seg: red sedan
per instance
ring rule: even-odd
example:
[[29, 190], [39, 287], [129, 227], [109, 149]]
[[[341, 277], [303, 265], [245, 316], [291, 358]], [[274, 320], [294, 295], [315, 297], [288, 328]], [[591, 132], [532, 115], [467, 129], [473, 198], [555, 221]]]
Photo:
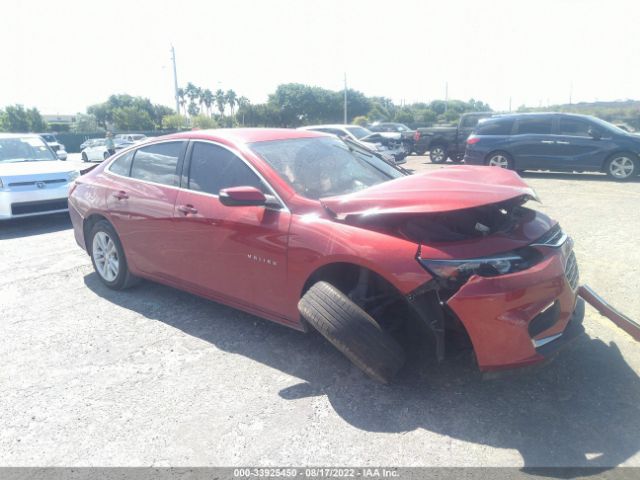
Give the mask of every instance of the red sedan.
[[356, 145], [317, 132], [281, 129], [234, 129], [190, 132], [163, 137], [122, 151], [77, 180], [70, 193], [69, 206], [77, 243], [88, 252], [101, 282], [114, 289], [127, 288], [141, 277], [179, 288], [303, 331], [316, 329], [361, 369], [377, 380], [388, 382], [403, 365], [408, 346], [429, 349], [442, 361], [448, 338], [467, 340], [483, 372], [538, 363], [583, 331], [584, 304], [577, 294], [578, 272], [570, 238], [550, 218], [523, 205], [537, 196], [514, 172], [486, 167], [457, 166], [412, 176]]

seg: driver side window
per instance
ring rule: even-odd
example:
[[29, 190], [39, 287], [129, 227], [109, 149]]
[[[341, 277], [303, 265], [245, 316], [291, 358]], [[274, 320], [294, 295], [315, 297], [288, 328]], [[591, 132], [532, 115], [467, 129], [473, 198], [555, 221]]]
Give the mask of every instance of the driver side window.
[[213, 144], [196, 142], [193, 147], [191, 155], [191, 160], [189, 168], [188, 187], [191, 190], [217, 195], [221, 189], [242, 186], [252, 186], [267, 194], [267, 190], [257, 174], [238, 157], [227, 149]]

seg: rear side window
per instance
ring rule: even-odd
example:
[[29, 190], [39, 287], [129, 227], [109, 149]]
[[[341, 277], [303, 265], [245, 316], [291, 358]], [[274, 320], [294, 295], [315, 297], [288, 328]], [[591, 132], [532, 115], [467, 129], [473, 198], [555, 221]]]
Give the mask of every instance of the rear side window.
[[238, 157], [225, 148], [212, 144], [196, 142], [192, 150], [189, 172], [188, 189], [218, 195], [221, 189], [240, 186], [251, 186], [267, 192], [262, 182], [255, 172]]
[[518, 134], [552, 134], [552, 119], [549, 117], [521, 117], [518, 123]]
[[567, 117], [561, 117], [559, 120], [558, 133], [559, 135], [576, 136], [581, 136], [585, 137], [589, 136], [589, 129], [595, 130], [594, 126], [590, 123], [584, 120]]
[[464, 117], [461, 122], [461, 127], [470, 128], [475, 127], [482, 118], [487, 118], [485, 117], [473, 115], [469, 115], [471, 116]]
[[113, 173], [124, 176], [129, 176], [132, 161], [134, 154], [133, 150], [123, 155], [118, 158], [110, 165], [109, 170]]
[[177, 165], [183, 146], [183, 142], [167, 142], [139, 148], [135, 153], [131, 170], [131, 177], [142, 180], [172, 186], [178, 185]]
[[476, 129], [476, 135], [510, 135], [513, 127], [514, 120], [509, 118], [510, 119], [500, 119], [490, 120], [479, 123]]

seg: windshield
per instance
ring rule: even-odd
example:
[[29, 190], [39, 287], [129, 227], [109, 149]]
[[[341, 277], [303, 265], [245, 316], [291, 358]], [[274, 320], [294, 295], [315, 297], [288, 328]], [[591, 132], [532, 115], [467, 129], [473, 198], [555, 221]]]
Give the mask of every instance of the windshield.
[[0, 138], [0, 163], [32, 161], [46, 161], [57, 160], [57, 157], [40, 137], [30, 136], [24, 137]]
[[591, 117], [591, 119], [604, 128], [609, 131], [618, 134], [630, 135], [628, 134], [630, 133], [606, 121], [596, 117]]
[[337, 138], [329, 137], [319, 137], [261, 142], [253, 143], [250, 148], [268, 163], [301, 195], [313, 199], [351, 193], [404, 175], [400, 171], [363, 149], [349, 147]]
[[361, 139], [367, 136], [372, 134], [372, 132], [366, 128], [354, 126], [355, 127], [345, 127], [346, 130], [353, 135], [358, 139]]

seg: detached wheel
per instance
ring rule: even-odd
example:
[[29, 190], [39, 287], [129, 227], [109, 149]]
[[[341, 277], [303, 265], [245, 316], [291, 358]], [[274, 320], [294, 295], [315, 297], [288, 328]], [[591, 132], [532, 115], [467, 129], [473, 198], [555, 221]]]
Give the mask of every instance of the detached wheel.
[[436, 145], [430, 148], [430, 159], [432, 163], [440, 164], [446, 162], [447, 158], [447, 153], [444, 147], [439, 145]]
[[619, 153], [613, 155], [607, 160], [605, 168], [607, 175], [616, 180], [623, 181], [629, 180], [634, 176], [638, 174], [638, 169], [639, 167], [637, 158], [633, 154], [627, 153]]
[[317, 330], [353, 363], [370, 377], [382, 383], [388, 383], [402, 366], [405, 361], [404, 350], [391, 335], [383, 331], [375, 320], [340, 291], [330, 284], [325, 282], [318, 282], [310, 288], [298, 303], [298, 309], [305, 320]]
[[513, 170], [514, 165], [511, 156], [504, 152], [494, 152], [487, 157], [486, 161], [486, 165], [491, 166], [503, 168]]
[[86, 153], [84, 152], [83, 151], [81, 157], [83, 162], [88, 162], [88, 158]]
[[138, 279], [130, 274], [122, 245], [114, 228], [109, 222], [103, 220], [96, 223], [92, 228], [89, 236], [91, 248], [90, 254], [94, 268], [100, 279], [104, 284], [110, 288], [117, 290], [125, 289], [137, 283]]

